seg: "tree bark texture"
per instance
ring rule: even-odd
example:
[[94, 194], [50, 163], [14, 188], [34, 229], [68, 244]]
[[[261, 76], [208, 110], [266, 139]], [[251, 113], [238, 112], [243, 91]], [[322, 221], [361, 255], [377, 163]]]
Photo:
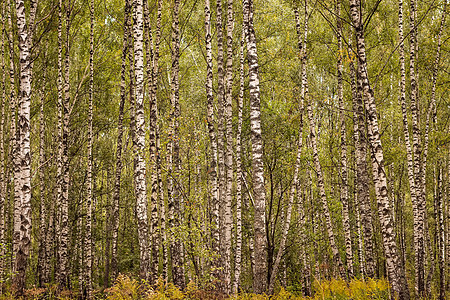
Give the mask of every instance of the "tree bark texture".
[[31, 245], [31, 163], [30, 140], [30, 123], [31, 87], [29, 67], [30, 59], [29, 46], [27, 42], [28, 38], [27, 23], [25, 9], [25, 4], [23, 0], [16, 0], [17, 28], [18, 33], [20, 78], [18, 116], [18, 128], [20, 133], [18, 142], [19, 148], [18, 156], [20, 175], [20, 181], [14, 184], [19, 184], [20, 233], [17, 250], [15, 264], [15, 269], [17, 273], [13, 281], [18, 295], [22, 295], [24, 291], [28, 261], [28, 257]]
[[263, 162], [263, 151], [261, 125], [260, 92], [259, 68], [255, 32], [253, 24], [253, 0], [244, 0], [243, 5], [244, 23], [246, 35], [248, 64], [249, 64], [249, 80], [250, 102], [250, 122], [251, 132], [252, 166], [253, 193], [254, 205], [254, 251], [255, 263], [253, 273], [253, 288], [255, 293], [262, 293], [266, 291], [267, 287], [267, 268], [266, 264], [267, 246], [265, 227], [265, 192]]
[[[173, 210], [172, 228], [178, 228], [181, 224], [182, 213], [181, 210], [182, 201], [180, 176], [179, 178], [181, 164], [180, 160], [179, 129], [180, 107], [179, 100], [179, 69], [180, 47], [180, 37], [179, 18], [180, 0], [174, 0], [173, 4], [172, 19], [172, 54], [171, 89], [172, 119], [171, 117], [172, 127], [172, 151], [173, 173], [169, 174], [172, 178], [174, 183], [172, 192]], [[185, 281], [183, 269], [183, 255], [182, 242], [179, 237], [176, 237], [171, 247], [172, 269], [173, 282], [182, 289], [185, 285]]]
[[145, 141], [144, 99], [144, 66], [143, 43], [143, 37], [144, 33], [143, 26], [143, 0], [134, 0], [133, 5], [133, 16], [134, 22], [133, 26], [134, 48], [135, 89], [135, 132], [136, 146], [135, 169], [134, 173], [135, 181], [135, 189], [137, 213], [140, 254], [140, 275], [141, 279], [149, 280], [149, 240], [148, 225], [147, 208], [146, 185], [146, 167], [144, 159]]
[[[220, 235], [219, 234], [219, 199], [217, 163], [217, 141], [214, 122], [213, 82], [212, 44], [211, 25], [211, 13], [210, 0], [205, 0], [205, 36], [206, 58], [207, 67], [206, 82], [207, 114], [207, 122], [210, 145], [209, 181], [211, 186], [209, 198], [211, 210], [211, 233], [212, 237], [211, 246], [212, 251], [218, 255], [220, 253], [219, 244]], [[217, 275], [217, 270], [219, 266], [220, 259], [214, 259], [212, 264], [213, 270], [213, 274]]]

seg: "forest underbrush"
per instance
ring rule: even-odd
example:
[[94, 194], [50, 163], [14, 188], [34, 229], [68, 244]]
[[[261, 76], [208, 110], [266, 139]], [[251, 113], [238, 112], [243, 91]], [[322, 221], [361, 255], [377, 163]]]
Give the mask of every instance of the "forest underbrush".
[[[192, 281], [188, 283], [185, 290], [181, 290], [171, 283], [167, 283], [161, 279], [153, 286], [149, 284], [130, 277], [126, 275], [119, 275], [113, 286], [107, 289], [94, 291], [93, 299], [118, 300], [285, 300], [290, 299], [294, 300], [333, 299], [352, 299], [356, 300], [383, 299], [390, 299], [390, 287], [387, 281], [383, 279], [354, 279], [349, 282], [341, 279], [337, 279], [314, 281], [312, 288], [312, 296], [308, 297], [301, 296], [302, 292], [300, 287], [296, 286], [278, 287], [273, 295], [259, 295], [251, 293], [240, 293], [230, 296], [218, 292], [214, 285], [210, 285], [207, 287], [199, 287]], [[45, 288], [33, 288], [26, 291], [25, 296], [19, 299], [31, 299], [36, 300], [41, 299], [56, 300], [83, 299], [82, 292], [75, 290], [68, 290], [58, 291], [56, 284]], [[11, 291], [7, 290], [1, 295], [0, 300], [18, 299]]]

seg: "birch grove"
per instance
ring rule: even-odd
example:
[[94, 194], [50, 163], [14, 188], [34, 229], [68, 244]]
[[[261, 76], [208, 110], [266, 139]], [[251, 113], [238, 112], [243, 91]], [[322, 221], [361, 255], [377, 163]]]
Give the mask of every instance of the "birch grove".
[[256, 299], [435, 299], [447, 299], [450, 294], [450, 182], [448, 84], [450, 77], [448, 0], [425, 1], [407, 0], [388, 1], [226, 0], [88, 0], [6, 0], [0, 3], [0, 296], [9, 299]]

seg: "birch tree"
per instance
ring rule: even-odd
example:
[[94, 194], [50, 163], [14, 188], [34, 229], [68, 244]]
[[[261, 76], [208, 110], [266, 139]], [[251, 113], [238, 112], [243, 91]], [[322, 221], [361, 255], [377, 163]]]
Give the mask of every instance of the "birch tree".
[[256, 293], [262, 293], [266, 291], [267, 285], [266, 254], [265, 212], [265, 198], [264, 175], [263, 163], [262, 159], [263, 151], [261, 125], [261, 112], [260, 105], [261, 101], [260, 94], [259, 68], [253, 17], [253, 0], [244, 0], [243, 3], [244, 24], [246, 36], [247, 50], [247, 55], [249, 67], [250, 114], [252, 162], [253, 197], [254, 199], [254, 252], [255, 262], [253, 272], [253, 288]]
[[14, 279], [14, 284], [17, 290], [17, 295], [22, 295], [24, 291], [25, 285], [28, 257], [31, 245], [31, 163], [30, 140], [30, 109], [31, 101], [30, 97], [31, 91], [31, 86], [29, 69], [30, 59], [26, 13], [25, 12], [25, 3], [21, 0], [16, 0], [16, 6], [19, 51], [20, 83], [19, 90], [18, 123], [19, 137], [19, 147], [18, 159], [20, 163], [20, 181], [14, 183], [19, 186], [20, 194], [18, 195], [20, 200], [20, 237], [16, 254], [15, 267], [17, 273]]
[[378, 209], [382, 232], [383, 242], [386, 258], [388, 276], [391, 283], [393, 296], [397, 294], [400, 299], [409, 299], [409, 295], [408, 286], [406, 280], [404, 266], [399, 263], [399, 255], [393, 232], [394, 227], [391, 210], [387, 194], [387, 188], [386, 177], [384, 167], [384, 157], [379, 132], [377, 115], [373, 92], [370, 86], [367, 76], [367, 66], [365, 48], [364, 29], [361, 17], [360, 4], [360, 0], [352, 0], [350, 4], [352, 23], [355, 29], [357, 43], [358, 73], [358, 88], [363, 97], [368, 117], [368, 126], [373, 175], [375, 183], [375, 189], [378, 205]]
[[[181, 207], [182, 198], [180, 189], [181, 189], [180, 179], [179, 175], [180, 171], [180, 160], [179, 129], [180, 108], [179, 99], [179, 69], [180, 47], [180, 37], [179, 18], [180, 0], [174, 0], [173, 4], [172, 19], [172, 50], [171, 54], [172, 58], [171, 81], [171, 103], [172, 107], [171, 126], [172, 135], [171, 158], [173, 166], [172, 172], [170, 175], [173, 182], [171, 199], [172, 205], [171, 219], [172, 225], [172, 229], [179, 227], [181, 223], [182, 214]], [[182, 242], [176, 236], [171, 246], [172, 273], [173, 280], [176, 285], [183, 288], [185, 284], [185, 280], [183, 270], [183, 255]]]
[[[219, 199], [217, 163], [217, 143], [214, 120], [213, 78], [212, 46], [211, 23], [211, 9], [209, 0], [205, 0], [205, 6], [204, 10], [205, 18], [205, 36], [206, 58], [206, 82], [207, 114], [207, 122], [210, 145], [210, 154], [209, 175], [211, 187], [209, 199], [211, 210], [211, 228], [212, 234], [211, 248], [215, 253], [219, 253], [220, 249], [219, 248]], [[217, 259], [213, 261], [213, 274], [217, 275], [218, 263]]]

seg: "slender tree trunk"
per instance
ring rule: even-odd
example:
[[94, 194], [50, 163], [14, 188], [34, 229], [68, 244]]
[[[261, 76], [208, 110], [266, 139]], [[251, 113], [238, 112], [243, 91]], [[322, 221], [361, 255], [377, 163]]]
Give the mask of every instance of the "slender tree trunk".
[[251, 142], [252, 144], [252, 169], [254, 208], [254, 229], [255, 233], [254, 246], [255, 264], [253, 272], [253, 288], [255, 293], [262, 293], [266, 291], [267, 285], [267, 268], [266, 263], [267, 249], [267, 245], [265, 229], [265, 191], [264, 180], [263, 157], [263, 150], [261, 126], [260, 93], [260, 81], [259, 83], [258, 60], [255, 31], [253, 24], [253, 0], [243, 0], [244, 25], [246, 34], [247, 50], [247, 54], [249, 66], [250, 113]]
[[162, 4], [162, 0], [157, 0], [157, 13], [155, 39], [155, 47], [153, 61], [153, 90], [154, 104], [152, 108], [154, 112], [155, 118], [154, 124], [155, 128], [156, 152], [156, 171], [158, 186], [158, 193], [159, 197], [158, 200], [159, 214], [161, 227], [159, 232], [160, 236], [162, 251], [162, 278], [167, 279], [167, 265], [168, 258], [166, 242], [167, 238], [166, 233], [166, 213], [161, 173], [162, 173], [161, 152], [160, 137], [159, 133], [158, 114], [157, 92], [159, 73], [159, 54], [161, 35]]
[[[444, 28], [447, 12], [447, 7], [448, 3], [447, 0], [444, 3], [440, 26], [437, 38], [437, 47], [435, 60], [433, 65], [432, 82], [432, 86], [430, 104], [426, 118], [426, 124], [424, 140], [424, 145], [422, 163], [422, 179], [423, 195], [426, 196], [426, 176], [428, 152], [429, 141], [430, 121], [432, 122], [432, 128], [436, 129], [435, 127], [437, 122], [436, 117], [437, 110], [436, 109], [436, 89], [442, 43], [442, 33]], [[435, 264], [434, 260], [434, 256], [431, 252], [429, 256], [431, 261], [428, 276], [426, 277], [425, 292], [428, 295], [431, 291], [431, 283], [434, 273], [434, 268]], [[430, 236], [428, 228], [428, 221], [426, 211], [426, 200], [424, 200], [424, 226], [425, 240], [428, 250], [432, 251], [430, 240]]]
[[442, 175], [443, 171], [442, 168], [438, 168], [437, 185], [436, 199], [437, 213], [437, 224], [438, 229], [436, 233], [438, 236], [437, 250], [438, 254], [439, 278], [439, 300], [444, 300], [446, 291], [445, 290], [445, 241], [444, 218], [444, 210], [442, 190], [443, 189], [442, 180]]
[[[179, 18], [180, 0], [174, 0], [173, 4], [172, 23], [172, 55], [171, 90], [172, 114], [171, 123], [173, 136], [172, 137], [172, 151], [173, 173], [169, 174], [173, 179], [174, 184], [172, 193], [173, 209], [173, 221], [172, 228], [180, 228], [182, 215], [181, 206], [182, 202], [180, 178], [180, 163], [179, 128], [180, 111], [179, 96], [179, 69], [180, 47], [180, 37]], [[176, 238], [172, 246], [171, 252], [172, 264], [172, 274], [174, 283], [181, 288], [184, 288], [185, 284], [183, 269], [182, 241]]]
[[384, 247], [386, 258], [386, 262], [389, 279], [392, 285], [392, 292], [393, 296], [397, 295], [402, 299], [409, 300], [409, 295], [408, 286], [406, 280], [404, 266], [400, 264], [397, 246], [395, 242], [393, 218], [387, 195], [387, 187], [384, 163], [383, 151], [380, 138], [376, 108], [374, 101], [373, 91], [370, 86], [367, 75], [367, 66], [365, 49], [364, 30], [363, 24], [361, 18], [362, 11], [359, 11], [360, 5], [360, 0], [351, 0], [350, 5], [352, 21], [356, 30], [358, 63], [358, 89], [362, 89], [361, 93], [363, 96], [368, 116], [369, 139], [371, 147], [371, 155], [373, 168], [373, 175], [375, 183], [375, 191], [376, 193]]
[[92, 243], [92, 209], [93, 193], [92, 189], [93, 183], [92, 173], [93, 153], [93, 108], [94, 62], [94, 0], [91, 0], [89, 5], [90, 11], [90, 46], [89, 67], [90, 71], [89, 90], [89, 98], [88, 129], [88, 155], [87, 178], [86, 187], [87, 185], [87, 198], [86, 205], [87, 210], [85, 236], [85, 247], [84, 251], [86, 262], [85, 272], [86, 292], [87, 299], [92, 299], [92, 268], [93, 264]]
[[[157, 211], [157, 202], [156, 204], [157, 192], [156, 185], [153, 185], [153, 177], [156, 177], [156, 172], [153, 172], [153, 166], [155, 150], [153, 145], [154, 145], [155, 138], [154, 137], [155, 133], [152, 120], [149, 120], [149, 143], [150, 163], [148, 167], [151, 172], [150, 212], [148, 240], [149, 245], [149, 268], [148, 281], [151, 283], [155, 282], [157, 275], [157, 264], [158, 240], [153, 238], [157, 235], [158, 226]], [[153, 71], [152, 67], [153, 55], [153, 37], [150, 24], [150, 18], [149, 14], [148, 1], [143, 0], [143, 13], [144, 35], [144, 46], [145, 50], [144, 65], [144, 70], [145, 70], [143, 87], [144, 95], [144, 104], [145, 102], [146, 95], [149, 95], [149, 101], [150, 119], [152, 119], [153, 110], [152, 112], [153, 92]]]
[[[56, 177], [57, 185], [57, 202], [55, 205], [55, 222], [56, 226], [55, 231], [55, 235], [59, 234], [61, 226], [60, 221], [60, 212], [61, 204], [63, 200], [62, 187], [63, 189], [62, 176], [63, 166], [62, 162], [63, 156], [63, 147], [62, 143], [63, 137], [63, 84], [62, 41], [62, 0], [59, 0], [58, 5], [58, 69], [57, 86], [58, 100], [57, 104], [58, 110], [58, 142], [57, 165], [57, 179]], [[55, 267], [58, 278], [57, 279], [58, 283], [60, 283], [60, 272], [62, 267], [57, 263], [56, 263]], [[57, 250], [56, 260], [60, 262], [60, 254]], [[59, 245], [61, 237], [59, 237], [55, 244]]]
[[276, 278], [281, 259], [284, 253], [289, 230], [291, 221], [292, 209], [297, 187], [299, 186], [299, 172], [301, 163], [301, 159], [303, 139], [303, 97], [305, 94], [303, 91], [305, 87], [302, 86], [302, 96], [299, 105], [300, 122], [298, 136], [297, 148], [297, 152], [294, 173], [289, 194], [289, 200], [287, 205], [287, 209], [284, 217], [284, 221], [282, 229], [281, 239], [279, 249], [274, 263], [272, 268], [272, 272], [270, 277], [269, 286], [268, 290], [269, 294], [273, 294], [275, 283]]
[[[315, 120], [314, 115], [312, 111], [311, 105], [308, 101], [307, 108], [310, 125], [310, 135], [312, 146], [313, 153], [313, 157], [318, 183], [319, 192], [319, 196], [322, 202], [324, 217], [325, 217], [326, 227], [327, 234], [330, 242], [330, 246], [333, 254], [333, 260], [340, 275], [340, 276], [344, 277], [345, 275], [343, 267], [338, 248], [336, 243], [330, 211], [326, 194], [325, 189], [324, 182], [321, 165], [319, 160], [317, 144], [316, 135]], [[305, 92], [307, 95], [307, 90]]]
[[14, 29], [12, 19], [16, 5], [15, 1], [8, 1], [9, 4], [8, 23], [10, 29], [8, 39], [9, 39], [10, 61], [10, 83], [11, 97], [10, 104], [11, 114], [11, 133], [10, 131], [11, 139], [10, 144], [11, 170], [13, 173], [13, 188], [14, 192], [13, 197], [13, 219], [12, 244], [11, 263], [13, 272], [16, 272], [15, 268], [16, 266], [15, 261], [16, 257], [14, 256], [16, 252], [17, 254], [20, 235], [20, 175], [20, 127], [18, 124], [18, 114], [20, 110], [20, 95], [15, 95], [16, 85], [15, 83], [16, 79], [16, 71], [14, 63]]
[[306, 47], [307, 29], [307, 22], [305, 18], [305, 30], [304, 34], [305, 38], [303, 44], [300, 31], [300, 23], [298, 9], [295, 9], [295, 16], [298, 39], [298, 43], [302, 66], [302, 84], [300, 101], [299, 106], [300, 122], [298, 136], [296, 160], [293, 178], [289, 194], [289, 199], [287, 209], [285, 214], [284, 221], [279, 249], [274, 263], [270, 277], [268, 290], [269, 294], [273, 294], [276, 277], [284, 250], [290, 225], [293, 202], [295, 197], [295, 191], [298, 186], [298, 180], [301, 161], [301, 154], [303, 138], [303, 104], [307, 90], [307, 84], [304, 80], [306, 77], [306, 66], [305, 62], [306, 56], [303, 51], [306, 51]]
[[[45, 177], [45, 166], [46, 162], [45, 147], [45, 125], [44, 112], [45, 94], [46, 90], [45, 86], [41, 96], [39, 120], [39, 185], [40, 207], [39, 236], [38, 268], [39, 286], [42, 287], [48, 282], [48, 275], [46, 272], [48, 268], [47, 263], [47, 257], [48, 253], [46, 252], [47, 244], [47, 234], [48, 230], [47, 223], [47, 217], [48, 213], [47, 206], [47, 199]], [[47, 67], [44, 65], [44, 82], [47, 82]], [[44, 59], [48, 55], [45, 52]]]
[[244, 83], [245, 85], [244, 69], [245, 55], [244, 57], [245, 37], [245, 31], [242, 30], [240, 45], [240, 67], [239, 71], [240, 79], [240, 86], [237, 106], [238, 108], [238, 121], [236, 137], [236, 240], [235, 261], [234, 280], [232, 292], [235, 294], [239, 292], [242, 257], [242, 208], [242, 178], [244, 175], [242, 171], [242, 149], [241, 145], [242, 125], [243, 118], [242, 116], [244, 97]]
[[348, 182], [347, 159], [346, 127], [345, 107], [343, 96], [343, 65], [342, 61], [343, 57], [342, 34], [342, 23], [340, 15], [340, 10], [341, 2], [338, 0], [336, 9], [337, 11], [337, 22], [338, 54], [337, 72], [338, 88], [339, 116], [340, 116], [340, 140], [341, 160], [340, 175], [341, 179], [340, 194], [341, 202], [343, 206], [342, 211], [346, 253], [347, 271], [348, 278], [352, 278], [354, 275], [352, 246], [350, 222], [349, 211]]
[[416, 292], [419, 297], [425, 296], [424, 275], [424, 222], [424, 194], [422, 194], [422, 177], [421, 158], [422, 150], [420, 142], [419, 113], [419, 108], [418, 85], [415, 72], [416, 48], [415, 8], [415, 0], [410, 0], [410, 71], [411, 91], [410, 95], [411, 99], [412, 127], [413, 139], [413, 144], [414, 158], [413, 162], [414, 168], [414, 178], [416, 190], [416, 212], [414, 216], [414, 231], [415, 235], [414, 239], [415, 257], [415, 288]]
[[224, 114], [225, 98], [225, 76], [224, 63], [223, 19], [223, 9], [222, 11], [223, 4], [222, 0], [216, 0], [216, 19], [217, 41], [217, 73], [218, 79], [217, 96], [218, 100], [217, 107], [217, 131], [218, 171], [218, 176], [219, 190], [218, 197], [219, 219], [219, 248], [220, 250], [219, 267], [217, 275], [219, 277], [220, 287], [225, 293], [225, 281], [226, 273], [225, 266], [226, 262], [225, 235], [225, 215], [226, 193], [226, 177], [225, 154], [225, 147], [224, 143], [225, 133], [225, 122], [226, 122]]
[[113, 205], [112, 228], [112, 245], [111, 266], [113, 278], [117, 277], [119, 273], [117, 253], [118, 249], [118, 241], [119, 221], [120, 213], [119, 215], [120, 199], [122, 167], [123, 125], [125, 100], [127, 96], [126, 87], [126, 59], [129, 49], [128, 38], [129, 32], [126, 23], [126, 19], [130, 17], [130, 8], [128, 1], [125, 5], [124, 30], [122, 49], [121, 80], [120, 87], [120, 97], [121, 97], [119, 106], [118, 127], [117, 139], [116, 160], [115, 180], [113, 196]]
[[[7, 162], [5, 154], [5, 123], [7, 119], [5, 108], [6, 104], [6, 69], [5, 40], [6, 24], [5, 20], [6, 10], [6, 2], [4, 2], [2, 6], [1, 19], [2, 23], [1, 32], [1, 59], [2, 81], [1, 90], [2, 88], [1, 109], [0, 134], [0, 280], [3, 281], [4, 271], [6, 266], [5, 263], [5, 243], [6, 207], [6, 196], [8, 176], [7, 166]], [[1, 285], [0, 287], [0, 293], [3, 292]]]
[[418, 203], [417, 198], [419, 193], [416, 188], [414, 164], [414, 159], [420, 159], [416, 157], [413, 159], [410, 139], [408, 121], [406, 107], [406, 102], [405, 83], [406, 79], [405, 71], [405, 67], [403, 27], [403, 1], [401, 0], [399, 2], [399, 36], [400, 44], [399, 48], [400, 54], [400, 71], [401, 75], [400, 86], [400, 102], [402, 111], [403, 121], [404, 141], [405, 141], [407, 157], [408, 175], [410, 190], [411, 198], [413, 207], [414, 225], [414, 236], [416, 256], [416, 280], [417, 278], [417, 264], [418, 260], [417, 243], [419, 239], [418, 222]]
[[[359, 203], [357, 203], [358, 196], [357, 195], [356, 180], [357, 182], [356, 175], [355, 173], [354, 194], [355, 207], [356, 221], [357, 231], [358, 245], [358, 249], [359, 267], [360, 275], [364, 280], [365, 270], [364, 260], [363, 241], [362, 227], [361, 220], [361, 215], [359, 207]], [[356, 158], [355, 161], [355, 168], [354, 168], [356, 171]]]
[[[219, 195], [217, 169], [217, 142], [215, 130], [214, 119], [213, 87], [213, 73], [212, 50], [211, 21], [210, 0], [205, 0], [205, 39], [207, 71], [206, 78], [207, 115], [207, 122], [209, 138], [211, 146], [210, 147], [210, 155], [211, 159], [209, 169], [209, 180], [211, 185], [209, 198], [211, 210], [211, 223], [212, 241], [211, 248], [214, 253], [218, 254], [220, 253], [219, 244]], [[213, 274], [217, 276], [217, 270], [219, 266], [219, 259], [215, 259], [213, 262]]]
[[17, 274], [14, 278], [14, 284], [17, 290], [17, 295], [22, 295], [26, 284], [26, 274], [29, 252], [31, 245], [31, 165], [30, 138], [30, 107], [31, 101], [30, 97], [31, 91], [30, 72], [29, 65], [30, 61], [29, 50], [27, 41], [28, 37], [26, 14], [25, 13], [25, 5], [23, 0], [16, 0], [18, 38], [19, 44], [19, 56], [20, 76], [18, 122], [18, 127], [20, 131], [19, 148], [20, 150], [18, 154], [20, 166], [20, 182], [18, 182], [20, 192], [19, 196], [20, 202], [20, 238], [16, 254], [15, 269]]
[[326, 224], [326, 230], [330, 241], [330, 245], [333, 255], [333, 259], [340, 274], [343, 275], [342, 263], [337, 246], [334, 233], [328, 202], [325, 190], [324, 181], [321, 166], [319, 159], [316, 136], [316, 124], [308, 94], [307, 67], [307, 51], [306, 44], [307, 40], [308, 24], [307, 20], [308, 16], [307, 8], [307, 4], [305, 1], [305, 26], [303, 46], [301, 50], [301, 54], [303, 62], [302, 67], [302, 97], [307, 104], [307, 111], [310, 124], [310, 135], [313, 152], [313, 158], [317, 176], [319, 192], [319, 196], [322, 202]]
[[[152, 243], [151, 252], [151, 282], [153, 283], [157, 279], [158, 273], [158, 256], [160, 243], [159, 242], [158, 201], [158, 178], [156, 156], [158, 155], [156, 147], [157, 143], [156, 139], [157, 127], [157, 99], [156, 94], [157, 90], [158, 70], [158, 65], [159, 51], [160, 30], [157, 23], [156, 38], [155, 43], [151, 34], [149, 14], [146, 0], [144, 3], [146, 14], [145, 12], [146, 26], [146, 40], [151, 40], [151, 45], [150, 54], [147, 46], [147, 76], [151, 78], [150, 95], [150, 128], [149, 132], [150, 148], [150, 160], [152, 164], [151, 187], [151, 239]], [[161, 5], [159, 0], [157, 5]], [[148, 65], [150, 61], [152, 65]]]
[[[446, 217], [447, 221], [446, 228], [446, 242], [445, 246], [446, 252], [445, 257], [446, 265], [445, 267], [447, 271], [450, 270], [450, 149], [448, 149], [447, 156], [447, 181], [446, 204]], [[447, 279], [446, 277], [447, 283], [446, 282], [447, 290], [450, 290], [450, 275], [447, 274]]]
[[60, 119], [61, 117], [60, 144], [60, 158], [59, 189], [58, 193], [59, 201], [58, 200], [60, 214], [59, 221], [59, 228], [60, 232], [59, 237], [59, 274], [58, 279], [60, 288], [69, 288], [69, 255], [68, 251], [69, 245], [69, 224], [68, 211], [69, 201], [68, 197], [69, 179], [69, 162], [68, 158], [69, 126], [70, 118], [69, 114], [70, 96], [70, 12], [71, 10], [70, 3], [66, 3], [66, 48], [64, 65], [65, 71], [63, 77], [62, 56], [62, 1], [60, 1], [60, 23], [58, 29], [59, 43], [61, 54], [59, 65], [61, 72], [59, 80], [61, 81], [60, 86], [61, 106]]
[[149, 245], [146, 188], [146, 178], [145, 180], [146, 167], [144, 159], [145, 143], [145, 131], [144, 108], [143, 104], [144, 100], [144, 66], [143, 43], [143, 0], [134, 0], [133, 5], [133, 16], [134, 22], [133, 26], [134, 48], [135, 80], [136, 80], [135, 89], [136, 100], [135, 103], [135, 132], [136, 146], [135, 169], [134, 173], [135, 179], [135, 190], [137, 210], [138, 228], [140, 255], [140, 275], [141, 279], [149, 280], [149, 252], [148, 254]]
[[227, 49], [226, 72], [225, 109], [225, 130], [226, 142], [225, 165], [225, 170], [226, 182], [224, 202], [224, 255], [224, 274], [225, 272], [224, 292], [228, 294], [231, 293], [231, 248], [232, 214], [231, 205], [232, 207], [233, 164], [233, 150], [232, 117], [232, 108], [233, 68], [233, 35], [234, 23], [233, 0], [227, 0]]
[[[300, 262], [303, 266], [304, 273], [302, 274], [303, 296], [311, 296], [311, 272], [310, 263], [308, 260], [309, 253], [308, 252], [308, 242], [306, 232], [306, 223], [307, 221], [306, 206], [308, 191], [307, 183], [303, 184], [298, 179], [297, 194], [297, 208], [298, 222], [300, 230], [299, 235], [299, 242], [301, 247], [300, 256]], [[298, 15], [298, 10], [294, 10], [297, 17]], [[307, 169], [307, 173], [309, 173], [309, 169]], [[300, 120], [303, 122], [303, 119]]]

